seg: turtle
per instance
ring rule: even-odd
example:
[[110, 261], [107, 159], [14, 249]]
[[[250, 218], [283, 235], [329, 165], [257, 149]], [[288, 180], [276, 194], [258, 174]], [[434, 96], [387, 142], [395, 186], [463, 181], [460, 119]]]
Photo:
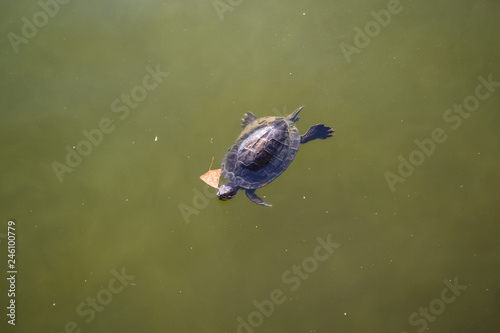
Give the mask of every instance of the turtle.
[[299, 119], [298, 113], [305, 107], [301, 106], [286, 117], [277, 117], [271, 116], [259, 118], [251, 112], [247, 112], [242, 119], [243, 131], [225, 155], [221, 164], [222, 176], [229, 181], [221, 185], [216, 193], [220, 201], [226, 201], [234, 197], [239, 189], [245, 189], [247, 197], [256, 204], [269, 207], [272, 206], [256, 195], [255, 190], [265, 186], [274, 180], [286, 170], [296, 156], [300, 145], [316, 139], [326, 139], [332, 136], [334, 132], [331, 128], [321, 124], [313, 125], [304, 135], [300, 134], [295, 124]]

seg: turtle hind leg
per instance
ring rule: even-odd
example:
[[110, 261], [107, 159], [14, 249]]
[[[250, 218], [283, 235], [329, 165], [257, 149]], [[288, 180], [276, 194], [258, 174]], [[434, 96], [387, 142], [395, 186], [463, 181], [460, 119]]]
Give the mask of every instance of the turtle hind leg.
[[271, 207], [272, 205], [265, 202], [259, 197], [255, 194], [255, 190], [253, 189], [247, 189], [246, 192], [247, 197], [256, 204], [264, 206]]
[[329, 127], [328, 127], [323, 124], [319, 124], [312, 126], [305, 134], [300, 137], [300, 143], [303, 144], [315, 139], [327, 139], [327, 138], [332, 136], [334, 131]]
[[251, 112], [247, 112], [242, 119], [242, 124], [241, 124], [244, 129], [248, 124], [249, 124], [258, 118], [257, 117], [257, 116]]

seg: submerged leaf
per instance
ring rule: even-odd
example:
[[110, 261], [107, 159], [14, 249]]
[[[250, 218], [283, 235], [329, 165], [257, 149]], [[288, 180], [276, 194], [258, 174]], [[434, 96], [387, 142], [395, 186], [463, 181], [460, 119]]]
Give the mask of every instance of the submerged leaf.
[[218, 189], [218, 186], [221, 174], [221, 169], [211, 170], [210, 169], [213, 163], [214, 158], [213, 156], [212, 161], [212, 162], [209, 168], [209, 171], [200, 176], [201, 181], [202, 180], [209, 185], [217, 189]]
[[211, 186], [217, 189], [218, 189], [218, 186], [221, 173], [221, 169], [216, 169], [218, 170], [210, 170], [204, 174], [200, 176], [200, 180], [201, 179], [206, 183]]

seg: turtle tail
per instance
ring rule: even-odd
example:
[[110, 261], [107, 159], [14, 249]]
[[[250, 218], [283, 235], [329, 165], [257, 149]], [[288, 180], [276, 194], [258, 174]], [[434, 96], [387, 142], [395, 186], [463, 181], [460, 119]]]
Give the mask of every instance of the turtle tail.
[[299, 120], [299, 116], [298, 115], [300, 111], [305, 107], [303, 106], [302, 106], [298, 108], [290, 114], [287, 118], [294, 122], [295, 122]]

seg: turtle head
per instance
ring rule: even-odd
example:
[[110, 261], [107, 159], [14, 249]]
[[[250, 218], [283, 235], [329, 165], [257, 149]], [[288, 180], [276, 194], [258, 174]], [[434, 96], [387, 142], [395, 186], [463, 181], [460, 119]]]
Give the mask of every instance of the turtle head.
[[233, 198], [236, 194], [238, 187], [234, 184], [231, 181], [221, 185], [218, 190], [217, 193], [218, 198], [222, 201], [226, 201]]

